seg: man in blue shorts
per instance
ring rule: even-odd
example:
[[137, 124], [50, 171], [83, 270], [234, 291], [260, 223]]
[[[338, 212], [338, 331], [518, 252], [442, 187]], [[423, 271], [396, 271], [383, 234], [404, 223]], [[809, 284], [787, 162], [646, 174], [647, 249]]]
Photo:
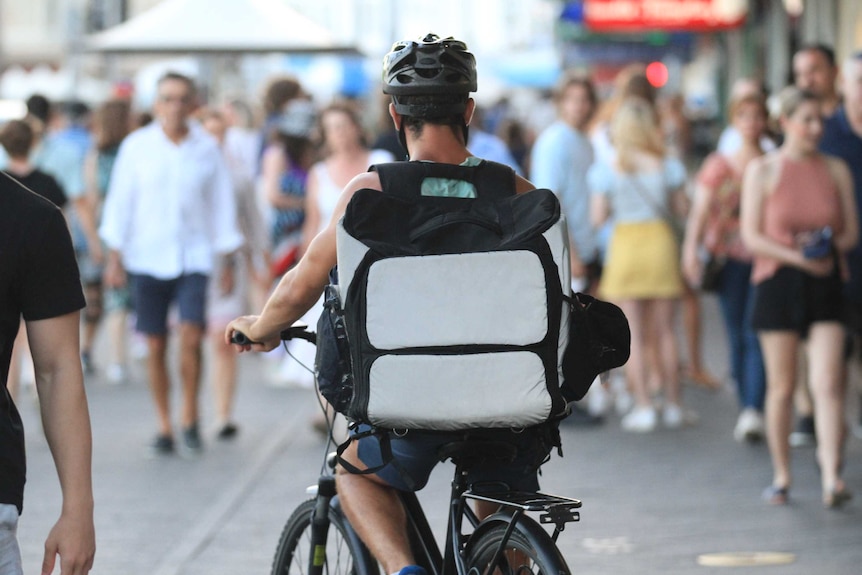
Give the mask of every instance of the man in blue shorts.
[[[419, 41], [398, 42], [384, 60], [384, 92], [391, 95], [394, 84], [402, 88], [389, 106], [389, 112], [410, 160], [472, 166], [480, 162], [466, 147], [467, 131], [475, 105], [469, 94], [476, 90], [475, 59], [462, 42], [430, 34]], [[416, 566], [407, 539], [406, 518], [396, 490], [414, 490], [423, 487], [436, 462], [439, 445], [453, 440], [453, 436], [411, 432], [402, 438], [391, 437], [392, 452], [400, 470], [390, 464], [375, 475], [350, 474], [340, 467], [337, 478], [339, 495], [344, 511], [359, 535], [388, 573], [423, 573], [423, 569]], [[336, 263], [336, 226], [353, 194], [360, 189], [383, 190], [378, 172], [365, 172], [354, 177], [344, 190], [328, 226], [313, 241], [296, 267], [285, 275], [259, 316], [244, 316], [229, 323], [225, 336], [228, 343], [234, 331], [243, 333], [256, 344], [238, 347], [242, 350], [267, 351], [279, 345], [279, 333], [301, 317], [318, 299], [328, 282], [329, 271]], [[495, 439], [507, 434], [520, 450], [514, 463], [476, 469], [471, 481], [488, 478], [507, 482], [512, 489], [534, 490], [538, 489], [537, 472], [556, 442], [554, 427], [540, 426], [517, 434], [506, 431], [495, 431]], [[351, 443], [343, 456], [348, 463], [362, 470], [383, 464], [377, 437], [366, 437]], [[434, 195], [462, 196], [464, 181], [443, 180]], [[515, 177], [515, 192], [522, 193], [534, 189], [534, 185], [520, 177]], [[414, 86], [413, 90], [403, 90], [404, 83]], [[484, 515], [494, 510], [486, 508], [478, 511]]]
[[188, 120], [196, 105], [196, 90], [191, 78], [175, 73], [167, 73], [158, 81], [154, 122], [130, 134], [122, 143], [112, 173], [103, 213], [100, 235], [109, 249], [105, 272], [105, 284], [109, 287], [124, 287], [129, 272], [138, 328], [147, 338], [150, 387], [157, 410], [159, 430], [151, 448], [155, 454], [164, 455], [174, 452], [173, 428], [169, 406], [170, 383], [166, 359], [168, 310], [175, 303], [179, 309], [180, 363], [183, 397], [181, 446], [186, 454], [197, 454], [202, 446], [198, 428], [198, 397], [201, 375], [201, 347], [205, 329], [207, 284], [217, 256], [225, 259], [223, 277], [214, 279], [229, 293], [232, 285], [232, 255], [244, 242], [238, 227], [235, 201], [230, 176], [217, 143], [201, 126]]

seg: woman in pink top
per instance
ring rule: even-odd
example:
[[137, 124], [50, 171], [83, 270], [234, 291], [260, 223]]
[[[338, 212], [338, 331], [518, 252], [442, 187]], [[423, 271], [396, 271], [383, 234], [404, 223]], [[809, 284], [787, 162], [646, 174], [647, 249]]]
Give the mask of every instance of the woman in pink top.
[[764, 154], [761, 143], [768, 116], [765, 100], [761, 95], [749, 93], [733, 99], [729, 109], [732, 127], [740, 137], [741, 144], [736, 151], [728, 153], [717, 151], [708, 156], [699, 171], [693, 204], [688, 219], [682, 257], [683, 271], [691, 286], [701, 285], [704, 266], [700, 254], [701, 249], [725, 261], [716, 289], [725, 326], [732, 375], [737, 387], [740, 411], [733, 435], [737, 441], [759, 441], [765, 432], [763, 416], [766, 386], [764, 366], [758, 338], [750, 323], [755, 291], [751, 283], [752, 257], [740, 238], [740, 202], [743, 172], [749, 163]]
[[[786, 504], [791, 483], [788, 439], [800, 341], [807, 338], [809, 379], [813, 394], [823, 501], [827, 507], [839, 507], [852, 498], [840, 475], [845, 428], [844, 419], [843, 347], [844, 342], [842, 289], [846, 276], [845, 253], [858, 242], [858, 224], [850, 174], [844, 162], [818, 153], [817, 148], [822, 132], [820, 103], [815, 95], [790, 87], [782, 91], [780, 121], [786, 139], [778, 150], [752, 161], [744, 174], [741, 219], [742, 238], [754, 257], [752, 281], [756, 285], [752, 324], [759, 336], [766, 367], [767, 383], [766, 416], [768, 442], [773, 466], [773, 482], [763, 495], [771, 504]], [[826, 238], [817, 242], [819, 233]]]

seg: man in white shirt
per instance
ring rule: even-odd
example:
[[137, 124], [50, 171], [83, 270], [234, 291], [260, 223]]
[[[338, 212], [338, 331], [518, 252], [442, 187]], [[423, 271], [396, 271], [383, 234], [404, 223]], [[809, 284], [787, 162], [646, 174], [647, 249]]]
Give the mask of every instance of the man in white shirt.
[[[169, 407], [170, 383], [166, 361], [168, 308], [177, 303], [180, 319], [180, 369], [182, 384], [183, 407], [181, 412], [182, 446], [190, 454], [200, 452], [201, 443], [198, 427], [198, 396], [201, 374], [201, 345], [204, 332], [207, 283], [216, 257], [232, 258], [232, 254], [243, 242], [237, 223], [236, 209], [230, 176], [216, 142], [196, 123], [188, 121], [196, 102], [195, 85], [188, 77], [168, 72], [159, 80], [155, 110], [156, 121], [130, 134], [122, 144], [113, 171], [104, 209], [100, 234], [110, 250], [105, 272], [105, 283], [110, 286], [123, 286], [129, 273], [137, 318], [137, 330], [145, 334], [148, 344], [148, 373], [159, 422], [159, 432], [152, 446], [154, 453], [162, 455], [174, 452], [173, 429]], [[223, 275], [216, 279], [226, 292], [232, 289], [232, 265], [225, 265]]]

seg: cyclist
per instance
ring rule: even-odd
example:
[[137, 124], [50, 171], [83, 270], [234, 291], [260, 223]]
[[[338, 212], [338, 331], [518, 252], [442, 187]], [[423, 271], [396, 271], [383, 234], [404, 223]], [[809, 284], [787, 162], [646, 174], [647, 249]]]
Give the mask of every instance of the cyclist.
[[[475, 59], [463, 42], [430, 34], [418, 41], [397, 42], [384, 59], [384, 93], [392, 96], [389, 112], [410, 160], [472, 166], [480, 162], [467, 149], [467, 135], [475, 104], [469, 93], [477, 91]], [[391, 450], [397, 465], [388, 465], [375, 475], [351, 474], [340, 468], [337, 477], [338, 490], [344, 512], [366, 545], [388, 573], [423, 573], [423, 569], [414, 565], [407, 537], [406, 518], [396, 491], [418, 489], [424, 485], [437, 460], [437, 447], [463, 435], [411, 432], [402, 437], [391, 437]], [[355, 177], [344, 189], [329, 225], [312, 242], [298, 265], [284, 276], [259, 316], [242, 316], [229, 324], [225, 336], [228, 342], [234, 330], [241, 332], [258, 344], [237, 347], [243, 351], [268, 351], [279, 345], [279, 333], [298, 319], [315, 303], [327, 284], [329, 271], [336, 263], [336, 226], [353, 194], [363, 188], [383, 190], [377, 172], [366, 172]], [[516, 433], [506, 430], [476, 432], [473, 436], [490, 434], [496, 440], [507, 436], [519, 449], [514, 463], [489, 464], [473, 471], [471, 481], [486, 480], [505, 481], [513, 490], [538, 491], [537, 471], [559, 439], [554, 425], [543, 425]], [[377, 437], [371, 436], [354, 441], [343, 455], [347, 462], [362, 470], [383, 464]], [[464, 195], [466, 182], [450, 180], [437, 187], [440, 195]], [[529, 181], [517, 176], [515, 192], [522, 193], [536, 188]], [[484, 516], [496, 510], [479, 508], [478, 513]]]

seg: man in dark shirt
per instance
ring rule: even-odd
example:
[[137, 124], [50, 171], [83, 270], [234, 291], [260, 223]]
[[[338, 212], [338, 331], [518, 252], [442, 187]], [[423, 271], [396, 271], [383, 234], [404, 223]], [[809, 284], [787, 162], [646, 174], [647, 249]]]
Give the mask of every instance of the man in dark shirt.
[[20, 553], [15, 536], [18, 516], [22, 512], [25, 475], [24, 436], [22, 422], [6, 386], [13, 345], [23, 315], [33, 359], [44, 431], [56, 465], [63, 495], [62, 512], [46, 541], [42, 573], [52, 573], [59, 553], [62, 573], [85, 574], [91, 569], [95, 548], [91, 470], [91, 433], [79, 351], [79, 317], [84, 301], [68, 228], [60, 210], [43, 198], [23, 187], [6, 174], [0, 174], [0, 374], [3, 384], [0, 394], [0, 574], [22, 574]]
[[33, 130], [27, 122], [22, 120], [11, 120], [5, 124], [0, 132], [0, 142], [9, 157], [7, 167], [3, 170], [13, 177], [26, 187], [47, 199], [59, 208], [64, 208], [68, 201], [64, 191], [55, 179], [50, 175], [36, 168], [30, 161], [29, 157], [34, 143], [35, 135]]
[[[824, 123], [824, 131], [820, 146], [822, 152], [841, 158], [845, 161], [852, 174], [857, 208], [861, 210], [862, 194], [862, 50], [847, 59], [842, 70], [842, 89], [844, 101]], [[847, 254], [850, 273], [850, 280], [846, 285], [845, 293], [848, 304], [848, 326], [857, 337], [862, 335], [862, 246], [858, 245]], [[860, 420], [855, 430], [858, 435], [862, 436], [862, 411], [860, 411]]]

